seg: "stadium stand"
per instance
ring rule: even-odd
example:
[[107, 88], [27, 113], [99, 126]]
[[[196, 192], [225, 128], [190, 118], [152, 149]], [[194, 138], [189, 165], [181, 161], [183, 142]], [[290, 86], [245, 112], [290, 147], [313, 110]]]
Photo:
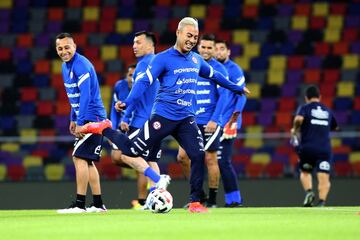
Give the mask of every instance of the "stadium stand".
[[[290, 128], [293, 115], [299, 104], [303, 103], [302, 93], [306, 84], [319, 84], [324, 103], [333, 108], [342, 129], [355, 132], [360, 128], [360, 42], [359, 38], [360, 20], [360, 1], [304, 1], [284, 0], [242, 1], [224, 0], [158, 0], [154, 1], [126, 0], [121, 1], [105, 0], [63, 0], [57, 1], [1, 0], [0, 5], [0, 97], [1, 134], [0, 151], [0, 181], [43, 180], [56, 181], [74, 179], [74, 173], [69, 150], [68, 116], [70, 109], [63, 87], [61, 72], [61, 63], [55, 53], [53, 42], [56, 33], [66, 31], [74, 33], [79, 51], [83, 53], [93, 62], [98, 74], [105, 106], [109, 106], [112, 86], [121, 76], [126, 66], [136, 61], [132, 51], [133, 32], [141, 30], [155, 31], [160, 42], [157, 52], [173, 45], [178, 20], [187, 15], [198, 18], [202, 33], [215, 33], [218, 37], [229, 41], [233, 59], [244, 68], [251, 93], [243, 114], [243, 133], [258, 136], [236, 140], [233, 158], [239, 177], [280, 177], [296, 175], [297, 156], [285, 137]], [[333, 140], [334, 154], [334, 176], [360, 176], [360, 139], [355, 136]], [[182, 178], [181, 170], [175, 162], [177, 145], [169, 138], [164, 145], [164, 156], [160, 167], [174, 178]], [[102, 176], [108, 180], [123, 177], [133, 178], [133, 173], [126, 170], [120, 170], [112, 165], [106, 155], [99, 167]], [[45, 144], [40, 139], [56, 139], [67, 135], [67, 142], [54, 142], [50, 140]], [[276, 132], [281, 138], [266, 138], [261, 135]], [[19, 136], [16, 141], [11, 140], [13, 136]]]

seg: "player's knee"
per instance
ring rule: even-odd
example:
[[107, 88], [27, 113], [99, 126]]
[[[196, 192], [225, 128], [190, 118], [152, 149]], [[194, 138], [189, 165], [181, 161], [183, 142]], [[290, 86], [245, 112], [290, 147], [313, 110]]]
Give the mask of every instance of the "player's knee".
[[121, 160], [122, 154], [120, 150], [113, 150], [112, 149], [111, 154], [112, 163], [116, 165], [122, 165], [123, 163], [122, 158]]

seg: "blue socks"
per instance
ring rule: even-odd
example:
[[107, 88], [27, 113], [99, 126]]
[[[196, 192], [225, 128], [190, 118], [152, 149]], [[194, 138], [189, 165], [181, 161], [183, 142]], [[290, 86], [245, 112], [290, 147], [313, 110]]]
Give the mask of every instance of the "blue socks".
[[242, 199], [240, 193], [240, 191], [232, 191], [234, 192], [226, 193], [225, 196], [225, 202], [226, 204], [230, 204], [234, 202], [238, 203], [242, 203]]
[[153, 182], [157, 183], [160, 179], [160, 175], [155, 172], [151, 167], [148, 167], [144, 172], [144, 174], [145, 176], [150, 178]]

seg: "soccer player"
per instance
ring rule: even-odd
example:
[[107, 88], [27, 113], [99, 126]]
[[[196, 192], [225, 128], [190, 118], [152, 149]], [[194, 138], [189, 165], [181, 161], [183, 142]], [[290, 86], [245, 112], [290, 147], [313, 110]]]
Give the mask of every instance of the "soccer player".
[[190, 17], [185, 17], [179, 22], [176, 34], [176, 41], [175, 46], [157, 54], [153, 59], [142, 78], [139, 78], [139, 84], [132, 89], [137, 95], [118, 105], [118, 108], [125, 108], [135, 99], [140, 97], [154, 81], [159, 80], [160, 86], [154, 105], [151, 118], [145, 124], [138, 134], [136, 138], [131, 141], [124, 135], [115, 131], [109, 127], [108, 121], [88, 124], [82, 128], [82, 132], [96, 132], [101, 133], [108, 138], [122, 150], [124, 155], [137, 159], [141, 156], [146, 156], [155, 143], [159, 142], [168, 135], [172, 135], [179, 143], [182, 148], [188, 153], [191, 160], [191, 174], [190, 178], [191, 192], [189, 211], [197, 213], [207, 212], [207, 208], [200, 204], [204, 174], [204, 148], [202, 136], [200, 131], [195, 123], [194, 114], [193, 101], [196, 93], [198, 76], [205, 77], [215, 81], [220, 85], [230, 89], [235, 92], [240, 94], [249, 93], [248, 89], [237, 85], [229, 81], [222, 74], [215, 70], [204, 60], [197, 54], [191, 51], [197, 42], [199, 33], [197, 20]]
[[[121, 122], [121, 130], [127, 133], [130, 139], [133, 139], [139, 131], [138, 129], [140, 129], [150, 117], [155, 98], [160, 84], [156, 81], [150, 86], [138, 100], [131, 103], [124, 112], [124, 115]], [[143, 31], [135, 33], [133, 46], [134, 54], [139, 59], [134, 74], [134, 87], [137, 83], [137, 80], [143, 76], [150, 61], [153, 59], [155, 51], [156, 39], [155, 35], [151, 32]], [[138, 173], [138, 200], [132, 204], [135, 209], [144, 209], [144, 207], [147, 195], [147, 186], [148, 180], [142, 173]], [[150, 150], [149, 155], [144, 158], [152, 168], [158, 173], [160, 172], [157, 162], [161, 156], [161, 152], [160, 148], [161, 142], [159, 142]], [[121, 159], [121, 151], [115, 150], [113, 156], [113, 160], [120, 162], [124, 162]], [[155, 187], [155, 183], [150, 180], [151, 192]], [[136, 93], [131, 91], [129, 97]], [[126, 101], [124, 98], [118, 101]], [[126, 164], [126, 158], [124, 158]]]
[[[76, 171], [76, 189], [77, 193], [76, 200], [72, 205], [65, 209], [58, 210], [58, 213], [70, 213], [97, 212], [103, 212], [107, 211], [102, 201], [100, 181], [98, 172], [94, 162], [99, 161], [102, 147], [103, 136], [96, 134], [87, 134], [85, 135], [80, 132], [81, 126], [90, 121], [97, 121], [106, 119], [106, 112], [100, 94], [100, 90], [96, 72], [93, 66], [87, 58], [76, 52], [76, 45], [71, 34], [67, 33], [62, 33], [56, 36], [56, 49], [57, 53], [63, 62], [62, 67], [62, 73], [66, 92], [71, 106], [70, 122], [69, 131], [76, 137], [73, 154], [73, 160]], [[85, 202], [88, 183], [90, 185], [93, 196], [93, 203], [90, 208], [85, 209]]]
[[132, 64], [128, 66], [126, 77], [127, 78], [119, 80], [115, 83], [113, 91], [113, 96], [110, 109], [110, 119], [113, 124], [113, 129], [120, 129], [120, 125], [123, 113], [119, 112], [116, 111], [114, 107], [116, 102], [120, 100], [120, 101], [124, 101], [128, 95], [132, 87], [132, 80], [133, 74], [135, 70], [136, 64]]
[[[208, 185], [209, 189], [208, 198], [205, 203], [207, 207], [217, 207], [216, 202], [216, 197], [218, 189], [220, 174], [217, 157], [217, 153], [220, 143], [221, 129], [219, 124], [222, 112], [225, 105], [223, 103], [227, 101], [227, 90], [219, 86], [214, 82], [206, 78], [199, 77], [197, 82], [195, 111], [195, 120], [202, 134], [204, 140], [205, 160], [208, 171]], [[203, 35], [200, 40], [197, 48], [200, 55], [208, 64], [228, 78], [228, 74], [224, 66], [212, 57], [215, 55], [215, 36], [211, 34], [209, 35]], [[187, 171], [190, 160], [185, 151], [181, 148], [179, 148], [178, 161], [182, 164], [184, 171]], [[189, 176], [190, 172], [185, 175]], [[202, 202], [206, 199], [200, 200]]]
[[312, 85], [306, 89], [305, 96], [306, 104], [299, 108], [295, 116], [292, 129], [290, 130], [293, 139], [297, 139], [298, 134], [300, 137], [300, 142], [299, 147], [295, 144], [300, 160], [299, 164], [300, 168], [300, 180], [306, 194], [303, 204], [304, 207], [312, 207], [315, 199], [315, 195], [313, 191], [312, 182], [312, 172], [315, 170], [317, 174], [319, 198], [319, 201], [316, 206], [325, 206], [325, 205], [330, 188], [330, 174], [332, 158], [332, 154], [330, 142], [330, 131], [335, 130], [339, 130], [336, 120], [331, 110], [319, 101], [321, 98], [319, 90], [316, 86]]
[[[237, 176], [232, 163], [232, 150], [236, 135], [237, 129], [241, 127], [241, 114], [246, 102], [246, 95], [236, 95], [228, 90], [227, 101], [223, 103], [225, 111], [222, 113], [222, 117], [220, 125], [223, 129], [224, 134], [222, 134], [218, 160], [221, 175], [225, 193], [225, 207], [238, 207], [242, 206], [243, 200], [240, 193]], [[230, 58], [231, 52], [226, 42], [222, 40], [217, 40], [215, 45], [216, 51], [216, 57], [219, 62], [223, 63], [229, 75], [229, 80], [240, 86], [245, 87], [245, 78], [242, 69], [234, 62]], [[233, 132], [233, 134], [228, 134], [228, 132]]]

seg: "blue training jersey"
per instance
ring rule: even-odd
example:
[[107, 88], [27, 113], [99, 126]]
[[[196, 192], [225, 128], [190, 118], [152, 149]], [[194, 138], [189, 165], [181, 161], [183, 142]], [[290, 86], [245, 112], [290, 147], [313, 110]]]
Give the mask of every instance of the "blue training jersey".
[[[234, 112], [240, 112], [240, 114], [238, 118], [237, 127], [239, 130], [241, 127], [242, 122], [242, 118], [241, 114], [244, 108], [246, 101], [246, 95], [237, 95], [227, 90], [227, 96], [228, 94], [227, 100], [224, 104], [224, 111], [221, 118], [220, 125], [222, 127], [224, 127], [229, 120], [230, 120], [231, 116]], [[224, 63], [223, 64], [225, 67], [229, 75], [229, 80], [234, 83], [242, 87], [242, 88], [245, 87], [245, 79], [243, 71], [237, 64], [230, 59]]]
[[[150, 117], [151, 115], [152, 109], [154, 102], [159, 87], [159, 83], [160, 82], [156, 81], [149, 86], [141, 97], [141, 98], [136, 101], [131, 101], [129, 106], [128, 104], [122, 121], [127, 123], [131, 126], [137, 128], [141, 128]], [[138, 59], [139, 61], [134, 72], [133, 76], [133, 88], [130, 92], [129, 97], [130, 99], [138, 90], [138, 86], [142, 87], [140, 78], [141, 80], [146, 73], [146, 70], [150, 62], [154, 58], [155, 54], [148, 54]]]
[[138, 91], [130, 98], [131, 93], [125, 102], [127, 106], [135, 99], [140, 98], [149, 85], [153, 84], [158, 79], [160, 83], [160, 87], [156, 97], [152, 113], [171, 120], [181, 120], [190, 116], [194, 116], [195, 114], [193, 102], [197, 87], [197, 79], [199, 75], [215, 81], [219, 84], [228, 88], [238, 93], [243, 93], [243, 88], [232, 83], [228, 80], [222, 74], [215, 70], [207, 63], [202, 58], [199, 54], [192, 52], [184, 54], [181, 53], [173, 47], [155, 55], [147, 69], [145, 75], [139, 80]]
[[68, 62], [64, 62], [62, 65], [62, 72], [65, 88], [71, 107], [71, 121], [75, 121], [77, 125], [82, 126], [88, 121], [100, 121], [106, 119], [106, 111], [103, 104], [100, 93], [100, 89], [96, 73], [94, 68], [90, 61], [79, 53], [75, 53], [72, 59]]
[[315, 152], [320, 153], [325, 153], [329, 154], [331, 152], [330, 135], [330, 131], [337, 129], [337, 123], [332, 111], [320, 102], [311, 102], [300, 107], [298, 110], [296, 115], [304, 116], [303, 122], [301, 126], [301, 141], [300, 148], [306, 148], [311, 149]]
[[[227, 90], [226, 90], [215, 83], [215, 82], [205, 78], [199, 77], [197, 82], [196, 99], [195, 109], [196, 113], [195, 119], [198, 124], [206, 124], [210, 121], [213, 121], [220, 125], [220, 118], [223, 111], [224, 106], [223, 102], [227, 100]], [[226, 77], [228, 79], [228, 73], [223, 65], [213, 58], [211, 58], [207, 63]]]
[[114, 107], [116, 102], [119, 101], [124, 101], [128, 95], [130, 91], [129, 85], [126, 79], [122, 79], [117, 81], [114, 86], [113, 95], [110, 109], [110, 121], [111, 119], [113, 129], [118, 129], [120, 123], [124, 114], [123, 112], [117, 112]]

